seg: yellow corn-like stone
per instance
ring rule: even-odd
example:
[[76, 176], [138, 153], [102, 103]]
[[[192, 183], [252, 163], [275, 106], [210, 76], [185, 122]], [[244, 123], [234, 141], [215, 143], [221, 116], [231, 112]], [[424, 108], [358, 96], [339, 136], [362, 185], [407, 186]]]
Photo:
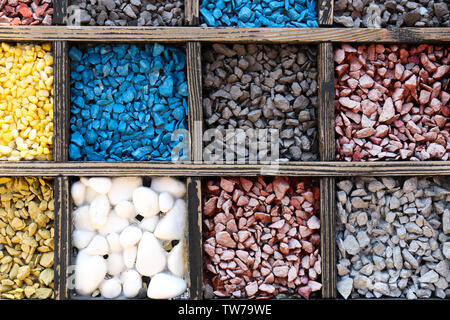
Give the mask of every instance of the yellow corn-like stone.
[[54, 82], [53, 71], [53, 60], [51, 43], [45, 43], [40, 45], [19, 43], [15, 45], [2, 42], [0, 46], [0, 154], [1, 160], [8, 160], [12, 161], [38, 159], [52, 159], [51, 151], [53, 131], [53, 86]]

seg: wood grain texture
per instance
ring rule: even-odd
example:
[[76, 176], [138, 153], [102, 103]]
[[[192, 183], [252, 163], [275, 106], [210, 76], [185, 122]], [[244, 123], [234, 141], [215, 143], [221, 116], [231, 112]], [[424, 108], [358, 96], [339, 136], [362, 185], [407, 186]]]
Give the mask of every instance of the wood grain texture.
[[68, 42], [64, 41], [57, 41], [53, 43], [54, 61], [54, 73], [55, 77], [54, 86], [54, 128], [53, 157], [55, 162], [63, 162], [68, 161], [68, 148], [70, 136], [69, 122], [70, 118], [70, 88], [69, 71]]
[[335, 211], [335, 178], [321, 178], [320, 183], [320, 209], [321, 231], [321, 247], [320, 247], [322, 262], [322, 275], [321, 273], [323, 287], [322, 288], [322, 298], [336, 298], [336, 256], [335, 233], [334, 213]]
[[202, 288], [203, 263], [202, 254], [202, 203], [201, 182], [200, 178], [194, 177], [189, 177], [187, 180], [187, 195], [188, 217], [187, 221], [188, 225], [187, 232], [188, 262], [188, 275], [189, 273], [188, 282], [189, 298], [195, 300], [203, 299]]
[[319, 122], [319, 137], [320, 159], [326, 161], [331, 161], [335, 160], [334, 111], [334, 71], [333, 50], [333, 46], [330, 42], [319, 43], [318, 67], [319, 71], [319, 94], [318, 98], [319, 108], [318, 112]]
[[329, 27], [333, 25], [333, 16], [334, 0], [318, 0], [316, 2], [318, 6], [317, 10], [318, 12], [318, 21], [319, 27]]
[[199, 1], [202, 1], [200, 0], [185, 0], [185, 24], [189, 26], [197, 26], [199, 23]]
[[178, 164], [167, 162], [71, 162], [61, 163], [37, 161], [24, 162], [2, 162], [0, 169], [0, 175], [11, 176], [128, 176], [158, 176], [162, 175], [169, 176], [220, 176], [224, 175], [235, 176], [256, 176], [261, 175], [274, 176], [278, 175], [295, 176], [335, 177], [352, 176], [405, 176], [450, 175], [450, 161], [427, 161], [419, 162], [397, 161], [371, 162], [347, 162], [329, 161], [281, 163], [277, 170], [266, 170], [267, 166], [256, 164], [235, 165], [231, 164], [220, 165], [206, 164]]
[[58, 300], [63, 300], [68, 299], [68, 269], [70, 265], [70, 261], [69, 257], [71, 238], [70, 226], [69, 199], [69, 177], [58, 177], [54, 179], [55, 217], [55, 259], [54, 267], [55, 275], [54, 279], [55, 291], [55, 298]]
[[53, 0], [53, 6], [54, 10], [53, 17], [53, 24], [57, 25], [61, 25], [65, 24], [65, 19], [67, 11], [67, 8], [69, 0]]
[[191, 155], [191, 159], [196, 163], [200, 163], [202, 159], [203, 145], [202, 136], [203, 132], [202, 125], [203, 116], [202, 99], [202, 82], [201, 59], [201, 42], [188, 42], [186, 47], [187, 53], [187, 71], [188, 93], [188, 103], [189, 111], [188, 109]]
[[8, 26], [0, 26], [0, 41], [75, 41], [98, 42], [149, 42], [154, 41], [170, 43], [194, 41], [238, 43], [317, 43], [326, 41], [333, 42], [346, 42], [359, 43], [363, 42], [392, 43], [402, 42], [407, 43], [435, 42], [446, 43], [450, 42], [450, 28], [407, 28], [385, 29], [362, 28], [224, 28], [178, 27], [136, 27], [72, 26], [23, 26], [19, 28]]

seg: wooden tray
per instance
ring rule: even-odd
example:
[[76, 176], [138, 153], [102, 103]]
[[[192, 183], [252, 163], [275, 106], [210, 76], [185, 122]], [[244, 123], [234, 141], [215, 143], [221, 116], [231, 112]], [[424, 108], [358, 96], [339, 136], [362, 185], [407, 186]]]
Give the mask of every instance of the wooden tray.
[[[235, 164], [214, 165], [202, 163], [202, 129], [193, 123], [203, 122], [202, 101], [201, 42], [239, 43], [307, 43], [318, 47], [319, 92], [318, 123], [320, 161], [281, 163], [277, 172], [265, 172], [264, 175], [295, 176], [311, 176], [320, 180], [320, 203], [322, 272], [321, 279], [323, 286], [321, 294], [322, 298], [337, 298], [336, 281], [335, 202], [335, 179], [339, 177], [360, 176], [411, 176], [450, 175], [450, 161], [429, 161], [341, 162], [335, 161], [334, 110], [334, 74], [333, 43], [343, 42], [358, 43], [429, 43], [450, 44], [450, 28], [411, 28], [389, 29], [331, 28], [333, 21], [333, 0], [316, 0], [320, 28], [309, 29], [295, 28], [212, 28], [194, 27], [199, 25], [199, 0], [185, 0], [185, 27], [121, 27], [63, 26], [68, 0], [54, 0], [54, 26], [40, 26], [0, 27], [0, 41], [51, 41], [53, 46], [55, 78], [54, 93], [54, 138], [53, 161], [44, 162], [40, 161], [2, 162], [0, 168], [0, 176], [54, 176], [55, 218], [55, 297], [59, 300], [74, 298], [68, 287], [68, 268], [71, 263], [72, 248], [71, 241], [72, 221], [71, 216], [70, 183], [71, 177], [90, 176], [174, 176], [186, 178], [188, 214], [187, 243], [188, 247], [188, 291], [190, 299], [203, 299], [202, 284], [203, 279], [202, 246], [202, 209], [201, 178], [207, 176], [261, 176], [263, 165], [256, 164], [240, 165]], [[75, 42], [153, 42], [176, 43], [185, 45], [187, 57], [186, 70], [188, 86], [188, 122], [189, 126], [191, 159], [189, 163], [177, 164], [166, 162], [69, 162], [68, 151], [70, 139], [70, 79], [68, 50], [70, 44]]]

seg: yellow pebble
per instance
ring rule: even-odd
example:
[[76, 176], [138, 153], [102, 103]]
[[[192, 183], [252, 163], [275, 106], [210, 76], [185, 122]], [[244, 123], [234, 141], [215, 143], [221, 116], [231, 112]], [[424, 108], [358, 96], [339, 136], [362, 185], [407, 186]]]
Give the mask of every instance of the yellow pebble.
[[53, 113], [53, 83], [54, 85], [52, 43], [34, 44], [27, 44], [19, 43], [14, 45], [3, 42], [0, 45], [0, 159], [13, 161], [22, 160], [43, 159], [52, 160]]

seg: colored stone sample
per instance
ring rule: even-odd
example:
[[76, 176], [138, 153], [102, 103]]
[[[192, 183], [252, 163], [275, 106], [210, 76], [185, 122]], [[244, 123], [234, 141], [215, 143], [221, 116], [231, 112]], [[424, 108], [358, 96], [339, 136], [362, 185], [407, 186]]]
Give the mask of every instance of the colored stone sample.
[[1, 43], [0, 52], [0, 68], [3, 76], [0, 80], [0, 160], [16, 161], [21, 160], [52, 160], [53, 132], [53, 59], [51, 43], [35, 44], [15, 44]]
[[[186, 57], [184, 52], [177, 47], [165, 46], [155, 43], [142, 46], [132, 45], [102, 45], [84, 48], [72, 47], [69, 52], [71, 63], [71, 142], [69, 148], [70, 160], [89, 161], [118, 161], [171, 160], [173, 149], [184, 137], [174, 132], [178, 129], [187, 129], [187, 84], [185, 78], [185, 70]], [[174, 153], [174, 157], [185, 157], [182, 149]]]
[[54, 272], [53, 268], [54, 262], [54, 214], [53, 183], [51, 179], [33, 178], [20, 178], [0, 177], [0, 280], [0, 299], [43, 299], [54, 298], [53, 286]]
[[187, 287], [185, 262], [186, 252], [185, 236], [187, 217], [187, 208], [185, 202], [186, 185], [182, 181], [168, 177], [153, 177], [150, 181], [137, 177], [119, 177], [115, 178], [99, 177], [83, 178], [71, 185], [71, 195], [76, 208], [72, 213], [75, 228], [72, 234], [72, 243], [76, 249], [75, 274], [75, 289], [78, 295], [95, 297], [99, 295], [106, 299], [123, 298], [137, 298], [166, 299], [186, 296]]
[[0, 25], [11, 25], [15, 26], [22, 25], [52, 25], [53, 7], [53, 0], [0, 0]]
[[340, 26], [360, 28], [361, 27], [375, 28], [396, 27], [450, 27], [450, 16], [447, 0], [422, 0], [418, 1], [410, 0], [352, 0], [337, 0], [334, 4], [334, 21], [336, 25]]
[[450, 91], [448, 85], [450, 73], [449, 47], [436, 46], [423, 44], [418, 46], [398, 45], [385, 46], [381, 44], [363, 45], [356, 47], [343, 44], [334, 50], [335, 70], [335, 120], [337, 160], [356, 161], [395, 160], [448, 160], [450, 155]]
[[[241, 130], [247, 135], [258, 130], [272, 129], [278, 131], [278, 137], [269, 132], [267, 141], [276, 145], [279, 151], [277, 156], [270, 154], [276, 160], [309, 161], [318, 159], [318, 151], [316, 109], [318, 102], [318, 90], [317, 51], [311, 46], [237, 44], [233, 45], [221, 44], [214, 44], [203, 49], [203, 102], [205, 129], [216, 129], [226, 139], [227, 130]], [[245, 149], [242, 153], [238, 149], [230, 155], [235, 159], [249, 159], [254, 156], [260, 161], [266, 153], [256, 155], [250, 150], [251, 144], [247, 139], [244, 144]], [[230, 151], [224, 148], [223, 159], [228, 159]]]
[[231, 178], [209, 179], [204, 186], [203, 199], [203, 236], [204, 278], [205, 298], [220, 297], [260, 299], [293, 297], [309, 299], [317, 294], [323, 286], [320, 281], [321, 269], [321, 258], [319, 252], [320, 240], [319, 189], [315, 183], [307, 179], [279, 177], [271, 178]]
[[337, 251], [338, 262], [336, 267], [338, 276], [337, 289], [343, 298], [400, 298], [415, 299], [437, 297], [443, 299], [450, 297], [449, 280], [450, 212], [450, 181], [444, 177], [422, 178], [413, 177], [403, 178], [370, 178], [366, 177], [349, 180], [341, 180], [337, 183], [336, 194], [336, 232]]
[[208, 26], [214, 27], [218, 26], [257, 27], [294, 27], [311, 28], [318, 27], [317, 17], [314, 0], [285, 0], [281, 1], [265, 0], [259, 0], [255, 1], [245, 0], [228, 1], [224, 0], [201, 0], [200, 13], [204, 23]]
[[71, 5], [68, 9], [69, 13], [69, 24], [116, 26], [182, 26], [184, 22], [184, 1], [180, 0], [86, 0], [71, 0]]

